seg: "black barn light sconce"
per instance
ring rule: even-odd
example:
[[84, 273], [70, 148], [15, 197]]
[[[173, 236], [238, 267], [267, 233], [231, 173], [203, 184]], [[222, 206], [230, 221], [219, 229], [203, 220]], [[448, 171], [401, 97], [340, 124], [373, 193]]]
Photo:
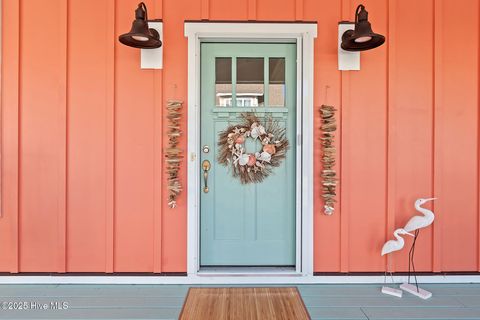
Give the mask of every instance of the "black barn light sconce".
[[343, 21], [339, 23], [339, 40], [338, 56], [339, 70], [360, 70], [360, 51], [369, 50], [381, 46], [385, 41], [385, 37], [372, 31], [371, 25], [368, 19], [368, 13], [363, 5], [361, 3], [357, 8], [355, 14], [355, 23]]
[[132, 24], [131, 30], [127, 33], [120, 35], [118, 39], [121, 43], [127, 46], [141, 49], [141, 69], [162, 69], [162, 62], [163, 54], [161, 36], [162, 38], [163, 25], [161, 20], [148, 20], [147, 6], [141, 1], [135, 11], [135, 19]]

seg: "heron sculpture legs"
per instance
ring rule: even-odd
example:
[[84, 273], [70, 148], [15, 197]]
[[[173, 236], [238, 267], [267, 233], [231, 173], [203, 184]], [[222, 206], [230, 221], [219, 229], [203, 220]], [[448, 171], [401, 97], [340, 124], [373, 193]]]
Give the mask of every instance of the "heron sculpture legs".
[[[417, 279], [415, 266], [414, 262], [414, 258], [416, 242], [419, 234], [419, 230], [417, 229], [414, 234], [414, 239], [411, 247], [409, 253], [409, 259], [408, 278], [408, 282], [401, 285], [400, 286], [401, 289], [419, 297], [423, 299], [429, 299], [432, 295], [432, 293], [426, 290], [419, 288]], [[415, 280], [415, 285], [410, 284], [411, 274], [413, 270], [413, 276]]]
[[415, 267], [414, 260], [415, 249], [416, 241], [419, 235], [419, 229], [416, 229], [414, 233], [414, 239], [411, 247], [409, 253], [409, 257], [408, 276], [408, 283], [412, 283], [410, 282], [411, 274], [411, 268], [412, 266], [413, 274], [413, 275], [415, 279], [415, 283], [417, 290], [418, 293], [419, 289], [418, 284]]

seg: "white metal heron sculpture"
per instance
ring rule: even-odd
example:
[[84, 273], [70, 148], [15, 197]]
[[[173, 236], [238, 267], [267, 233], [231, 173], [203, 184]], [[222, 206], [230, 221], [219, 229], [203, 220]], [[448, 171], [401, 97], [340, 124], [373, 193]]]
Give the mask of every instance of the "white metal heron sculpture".
[[[390, 240], [385, 243], [382, 248], [381, 255], [383, 256], [402, 249], [404, 247], [405, 241], [400, 235], [409, 235], [413, 237], [414, 235], [401, 228], [395, 230], [393, 234], [396, 240]], [[388, 286], [383, 286], [381, 291], [383, 293], [399, 297], [403, 296], [402, 295], [402, 291], [394, 288], [386, 287]], [[392, 283], [394, 283], [393, 276], [390, 271], [390, 275], [392, 279]], [[387, 271], [385, 271], [385, 283], [387, 276]]]
[[390, 240], [385, 243], [382, 248], [381, 254], [382, 256], [386, 254], [392, 253], [392, 252], [401, 250], [404, 246], [404, 239], [399, 235], [405, 235], [405, 234], [409, 235], [413, 237], [414, 235], [401, 228], [395, 230], [393, 234], [396, 239], [397, 240]]
[[[432, 211], [422, 207], [425, 204], [430, 201], [436, 200], [436, 198], [421, 198], [416, 200], [414, 206], [416, 210], [423, 214], [422, 215], [418, 215], [411, 218], [407, 223], [404, 228], [408, 232], [414, 232], [414, 239], [411, 247], [409, 253], [408, 281], [408, 283], [401, 284], [400, 288], [417, 296], [423, 299], [427, 299], [431, 297], [431, 293], [418, 287], [418, 283], [416, 275], [414, 260], [415, 249], [416, 241], [418, 237], [420, 229], [425, 228], [429, 226], [434, 222], [435, 216]], [[411, 268], [412, 266], [413, 273], [415, 280], [415, 287], [410, 282]]]
[[416, 210], [423, 214], [423, 216], [415, 216], [410, 219], [405, 226], [404, 229], [408, 232], [416, 231], [422, 228], [427, 227], [433, 223], [435, 217], [434, 213], [430, 210], [420, 207], [424, 204], [428, 202], [437, 199], [435, 198], [421, 198], [416, 200], [414, 206]]

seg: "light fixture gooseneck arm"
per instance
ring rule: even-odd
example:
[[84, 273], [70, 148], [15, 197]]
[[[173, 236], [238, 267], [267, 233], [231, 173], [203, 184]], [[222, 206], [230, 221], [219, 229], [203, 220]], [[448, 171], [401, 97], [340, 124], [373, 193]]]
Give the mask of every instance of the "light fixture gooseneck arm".
[[358, 18], [360, 10], [364, 10], [365, 9], [364, 5], [360, 4], [359, 6], [358, 4], [355, 14], [355, 24], [358, 23]]
[[142, 11], [138, 10], [136, 13], [136, 19], [145, 19], [143, 20], [148, 21], [148, 15], [147, 8], [144, 2], [140, 2], [138, 5], [138, 8], [141, 8], [143, 10], [144, 14], [144, 16], [143, 17]]

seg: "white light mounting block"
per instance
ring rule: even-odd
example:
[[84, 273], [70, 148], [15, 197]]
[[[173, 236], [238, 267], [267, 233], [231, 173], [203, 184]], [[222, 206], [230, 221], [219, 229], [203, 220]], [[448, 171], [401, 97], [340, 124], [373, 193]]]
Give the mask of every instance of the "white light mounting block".
[[160, 39], [162, 42], [162, 46], [158, 48], [154, 49], [141, 49], [141, 69], [163, 69], [163, 22], [155, 21], [148, 21], [149, 28], [157, 30], [159, 34]]
[[342, 36], [344, 32], [351, 29], [353, 30], [356, 24], [349, 22], [340, 22], [338, 26], [338, 69], [342, 71], [355, 70], [360, 70], [360, 52], [356, 52], [348, 51], [341, 49]]

